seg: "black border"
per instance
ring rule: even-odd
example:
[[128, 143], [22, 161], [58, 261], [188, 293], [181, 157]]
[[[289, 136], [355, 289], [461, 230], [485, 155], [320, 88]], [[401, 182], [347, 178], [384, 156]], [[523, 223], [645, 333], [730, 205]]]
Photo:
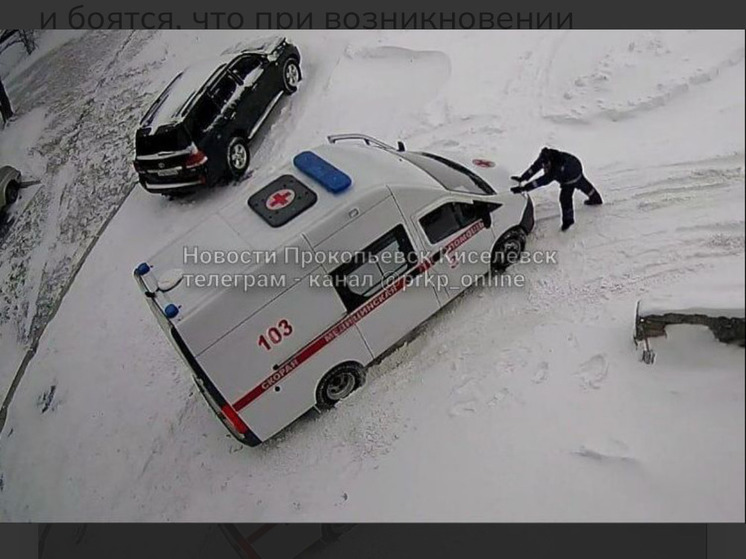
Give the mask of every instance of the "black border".
[[[334, 28], [326, 25], [328, 14], [367, 13], [388, 14], [390, 19], [377, 18], [375, 28], [407, 27], [391, 25], [391, 14], [405, 14], [398, 22], [410, 21], [413, 13], [424, 14], [415, 20], [415, 28], [470, 28], [461, 24], [462, 14], [512, 14], [512, 18], [492, 28], [498, 30], [538, 27], [549, 22], [544, 28], [605, 29], [744, 29], [744, 4], [720, 1], [702, 3], [592, 2], [586, 0], [557, 4], [549, 1], [491, 3], [463, 0], [457, 7], [426, 2], [409, 3], [405, 9], [398, 3], [384, 1], [355, 3], [328, 0], [322, 10], [319, 5], [288, 1], [279, 9], [269, 3], [245, 4], [224, 0], [214, 0], [208, 5], [190, 0], [134, 0], [115, 6], [76, 0], [40, 0], [20, 3], [3, 12], [4, 27], [39, 28], [46, 24], [47, 28], [98, 28], [98, 15], [111, 24], [125, 12], [138, 14], [128, 26], [126, 19], [113, 29], [147, 29], [145, 13], [169, 13], [174, 27], [189, 29], [233, 28], [236, 21], [214, 19], [203, 24], [194, 18], [194, 12], [241, 13], [243, 29], [266, 28], [257, 25], [257, 13], [269, 14], [266, 21], [279, 23], [281, 14], [291, 13], [289, 29], [302, 28], [307, 20], [291, 14], [311, 14], [314, 28]], [[438, 537], [449, 533], [458, 538], [476, 527], [488, 527], [494, 535], [487, 549], [477, 547], [477, 542], [464, 538], [461, 556], [495, 555], [525, 557], [560, 556], [566, 553], [572, 557], [678, 557], [705, 557], [715, 559], [745, 556], [746, 550], [744, 524], [699, 524], [544, 525], [534, 524], [510, 525], [420, 525], [416, 524], [392, 525], [371, 524], [357, 525], [355, 532], [384, 534], [387, 539], [397, 539], [402, 550], [410, 557], [422, 547], [424, 540], [436, 541]], [[0, 552], [6, 557], [31, 558], [27, 545], [36, 531], [37, 557], [42, 550], [45, 558], [55, 556], [53, 547], [43, 547], [44, 538], [60, 525], [30, 524], [5, 524], [0, 527]], [[140, 524], [93, 524], [90, 529], [110, 529], [123, 538], [138, 539], [147, 549], [155, 535]], [[173, 537], [173, 530], [193, 531], [218, 526], [208, 524], [164, 525], [158, 537]], [[89, 18], [80, 25], [69, 17], [74, 6]], [[49, 21], [51, 12], [57, 14], [54, 22]], [[425, 16], [435, 14], [435, 24]]]

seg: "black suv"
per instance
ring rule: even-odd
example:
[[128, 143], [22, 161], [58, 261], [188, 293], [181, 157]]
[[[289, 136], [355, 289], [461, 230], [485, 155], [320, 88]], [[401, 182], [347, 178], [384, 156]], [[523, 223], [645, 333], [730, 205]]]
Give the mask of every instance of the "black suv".
[[272, 38], [253, 48], [229, 56], [197, 63], [184, 70], [169, 84], [150, 107], [141, 121], [135, 136], [135, 158], [133, 163], [141, 184], [147, 191], [169, 195], [189, 192], [200, 186], [213, 185], [228, 179], [241, 177], [248, 168], [250, 159], [248, 143], [254, 136], [282, 95], [295, 93], [301, 78], [299, 49], [284, 38]]

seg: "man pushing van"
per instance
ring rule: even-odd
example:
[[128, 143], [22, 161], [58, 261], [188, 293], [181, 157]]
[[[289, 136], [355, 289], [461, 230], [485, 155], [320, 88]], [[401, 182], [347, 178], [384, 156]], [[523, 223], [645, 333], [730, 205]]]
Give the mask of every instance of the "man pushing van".
[[511, 191], [515, 193], [527, 192], [546, 185], [553, 181], [560, 182], [560, 194], [559, 198], [562, 212], [562, 231], [565, 231], [574, 224], [574, 218], [573, 195], [576, 188], [587, 196], [586, 205], [599, 205], [603, 203], [600, 194], [584, 175], [580, 160], [572, 154], [545, 147], [544, 146], [535, 162], [522, 175], [510, 177], [516, 181], [522, 183], [534, 176], [539, 170], [543, 170], [543, 175], [525, 184], [513, 187]]

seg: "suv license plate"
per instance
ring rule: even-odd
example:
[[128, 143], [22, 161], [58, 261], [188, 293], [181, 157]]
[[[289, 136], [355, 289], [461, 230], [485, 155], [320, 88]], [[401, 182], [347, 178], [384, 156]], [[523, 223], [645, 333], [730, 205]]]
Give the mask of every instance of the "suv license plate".
[[176, 175], [180, 172], [180, 168], [172, 168], [174, 169], [158, 170], [156, 171], [157, 175], [162, 176], [172, 176]]

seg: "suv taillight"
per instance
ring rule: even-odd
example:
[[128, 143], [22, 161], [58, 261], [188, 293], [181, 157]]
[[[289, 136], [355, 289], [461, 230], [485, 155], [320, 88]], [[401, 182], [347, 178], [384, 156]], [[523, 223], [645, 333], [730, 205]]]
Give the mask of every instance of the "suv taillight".
[[206, 163], [208, 158], [202, 151], [197, 150], [192, 153], [188, 155], [184, 163], [184, 167], [188, 169], [192, 168], [197, 167]]

